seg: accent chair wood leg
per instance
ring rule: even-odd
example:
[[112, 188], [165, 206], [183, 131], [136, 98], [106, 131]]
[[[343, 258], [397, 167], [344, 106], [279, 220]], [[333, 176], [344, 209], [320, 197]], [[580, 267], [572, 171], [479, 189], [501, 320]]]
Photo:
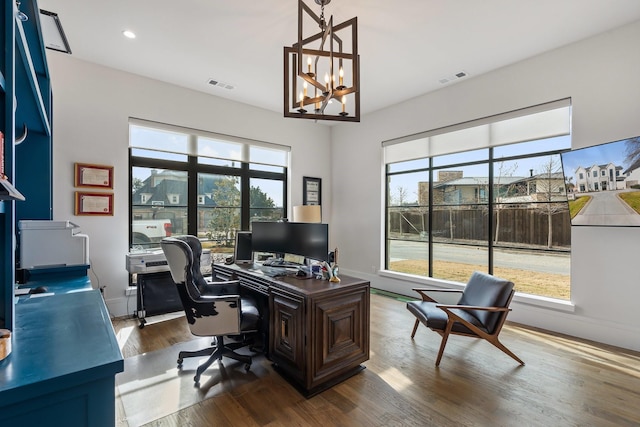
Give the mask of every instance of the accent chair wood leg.
[[521, 365], [523, 366], [526, 364], [506, 347], [496, 338], [495, 340], [489, 340], [493, 345], [515, 360]]
[[442, 334], [442, 340], [436, 361], [435, 366], [439, 366], [449, 335], [453, 325], [453, 322], [450, 320], [447, 324], [446, 328]]
[[416, 319], [413, 330], [411, 336], [412, 340], [413, 339], [415, 335], [420, 322], [418, 319]]

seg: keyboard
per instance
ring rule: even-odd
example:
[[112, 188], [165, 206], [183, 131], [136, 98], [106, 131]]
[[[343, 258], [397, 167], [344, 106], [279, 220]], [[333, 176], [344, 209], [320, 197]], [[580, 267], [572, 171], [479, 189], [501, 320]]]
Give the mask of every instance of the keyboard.
[[264, 266], [271, 267], [285, 267], [296, 268], [301, 266], [301, 264], [292, 262], [286, 261], [282, 259], [270, 259], [263, 261], [262, 265]]
[[274, 266], [265, 266], [263, 265], [260, 269], [261, 272], [265, 275], [271, 277], [287, 276], [293, 274], [283, 268], [279, 268]]

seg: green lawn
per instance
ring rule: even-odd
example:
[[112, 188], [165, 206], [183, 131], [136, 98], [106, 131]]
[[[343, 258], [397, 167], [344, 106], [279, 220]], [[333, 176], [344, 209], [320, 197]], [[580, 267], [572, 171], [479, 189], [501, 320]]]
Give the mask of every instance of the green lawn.
[[638, 213], [640, 213], [640, 191], [635, 191], [633, 192], [625, 192], [620, 194], [620, 198], [624, 200], [628, 205]]
[[[570, 276], [508, 268], [499, 268], [495, 267], [493, 274], [500, 277], [508, 279], [514, 282], [516, 291], [519, 292], [566, 300], [570, 300]], [[434, 271], [440, 272], [437, 278], [466, 283], [474, 270], [486, 272], [486, 266], [475, 265], [442, 261], [434, 261]], [[426, 260], [404, 260], [391, 262], [390, 270], [409, 274], [424, 275], [428, 268]]]
[[569, 203], [570, 215], [572, 219], [578, 214], [591, 198], [591, 196], [579, 196], [581, 197], [577, 197], [575, 200], [571, 200], [567, 203]]

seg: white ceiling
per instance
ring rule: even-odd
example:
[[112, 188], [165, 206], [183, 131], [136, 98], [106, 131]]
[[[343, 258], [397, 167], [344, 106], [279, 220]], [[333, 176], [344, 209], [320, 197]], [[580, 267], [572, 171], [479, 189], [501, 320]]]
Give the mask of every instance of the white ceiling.
[[[325, 16], [333, 15], [336, 24], [357, 16], [361, 75], [361, 95], [362, 115], [443, 87], [439, 80], [461, 71], [468, 73], [468, 79], [535, 55], [615, 28], [640, 19], [640, 0], [334, 0], [325, 7]], [[293, 44], [297, 37], [297, 0], [250, 1], [246, 0], [38, 0], [39, 7], [58, 14], [75, 58], [122, 70], [278, 112], [283, 111], [283, 46]], [[234, 85], [234, 90], [208, 85], [210, 78]], [[138, 34], [133, 41], [121, 34], [127, 28]], [[319, 15], [320, 7], [312, 0], [304, 0]]]

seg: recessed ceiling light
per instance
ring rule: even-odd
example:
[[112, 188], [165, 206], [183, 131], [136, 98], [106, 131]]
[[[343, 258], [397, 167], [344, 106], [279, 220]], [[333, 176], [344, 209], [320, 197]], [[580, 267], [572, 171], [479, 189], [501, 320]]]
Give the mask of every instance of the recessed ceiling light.
[[124, 36], [130, 39], [132, 39], [136, 38], [136, 34], [132, 31], [128, 30], [124, 30], [122, 33]]

